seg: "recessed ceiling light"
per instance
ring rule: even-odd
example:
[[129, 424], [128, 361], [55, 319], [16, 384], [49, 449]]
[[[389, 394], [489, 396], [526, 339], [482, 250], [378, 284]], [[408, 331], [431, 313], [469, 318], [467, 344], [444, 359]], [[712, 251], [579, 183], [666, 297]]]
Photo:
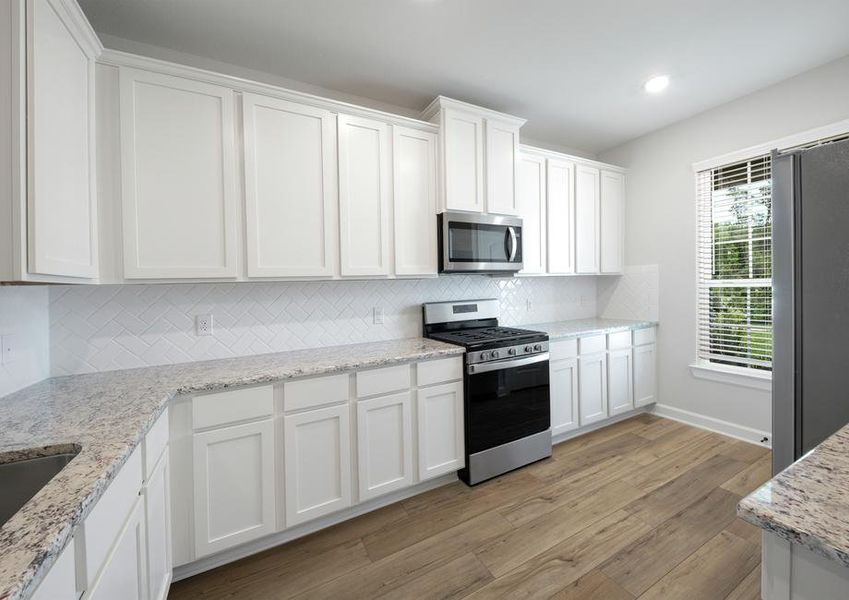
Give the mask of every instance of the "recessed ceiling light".
[[654, 77], [653, 77], [644, 83], [644, 89], [647, 93], [656, 94], [661, 92], [667, 88], [669, 84], [669, 77], [665, 75], [659, 75]]

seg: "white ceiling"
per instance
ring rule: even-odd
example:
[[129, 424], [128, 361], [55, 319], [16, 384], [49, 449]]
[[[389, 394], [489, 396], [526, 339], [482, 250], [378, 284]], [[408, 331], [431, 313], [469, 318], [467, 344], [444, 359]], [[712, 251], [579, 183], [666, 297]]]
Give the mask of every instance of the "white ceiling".
[[[412, 109], [423, 109], [438, 93], [527, 118], [523, 136], [554, 145], [574, 147], [595, 153], [849, 53], [849, 0], [839, 0], [515, 0], [79, 0], [97, 32], [220, 61]], [[668, 91], [659, 96], [647, 96], [640, 85], [656, 73], [668, 73], [673, 80]]]

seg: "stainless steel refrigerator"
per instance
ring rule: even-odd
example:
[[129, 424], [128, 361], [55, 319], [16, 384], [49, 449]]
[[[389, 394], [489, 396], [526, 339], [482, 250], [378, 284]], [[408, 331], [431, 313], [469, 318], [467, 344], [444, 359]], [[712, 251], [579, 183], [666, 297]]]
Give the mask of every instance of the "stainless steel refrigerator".
[[773, 154], [773, 320], [774, 334], [772, 398], [773, 416], [773, 470], [779, 472], [849, 422], [849, 141], [840, 141], [805, 149]]

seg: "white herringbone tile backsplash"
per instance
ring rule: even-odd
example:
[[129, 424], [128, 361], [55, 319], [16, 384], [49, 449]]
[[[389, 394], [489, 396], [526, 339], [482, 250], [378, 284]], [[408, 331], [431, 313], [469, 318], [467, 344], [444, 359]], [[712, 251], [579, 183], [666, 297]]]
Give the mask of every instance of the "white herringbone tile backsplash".
[[[49, 288], [50, 359], [52, 375], [59, 375], [158, 365], [333, 345], [421, 336], [421, 303], [431, 301], [497, 297], [501, 302], [501, 322], [511, 325], [596, 316], [597, 312], [595, 277], [567, 277], [502, 279], [479, 276], [445, 276], [434, 279], [414, 280], [179, 284], [171, 285], [58, 286]], [[214, 314], [214, 336], [198, 337], [195, 333], [195, 314]], [[383, 308], [384, 324], [373, 324], [373, 307]]]
[[600, 278], [598, 285], [597, 294], [598, 314], [603, 317], [612, 318], [659, 321], [659, 269], [657, 264], [626, 266], [623, 276], [612, 278]]

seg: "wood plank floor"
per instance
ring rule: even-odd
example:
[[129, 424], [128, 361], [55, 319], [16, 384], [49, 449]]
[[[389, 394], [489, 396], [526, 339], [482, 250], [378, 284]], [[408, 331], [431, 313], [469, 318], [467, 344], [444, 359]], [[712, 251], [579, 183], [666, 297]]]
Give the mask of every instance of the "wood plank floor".
[[766, 449], [651, 415], [641, 415], [556, 446], [553, 458], [472, 488], [458, 482], [400, 502], [279, 547], [174, 584], [169, 597], [173, 600], [239, 598], [273, 599], [294, 598], [370, 599], [375, 598], [535, 598], [627, 600], [635, 599], [750, 600], [760, 599], [760, 531], [735, 517], [737, 501], [770, 477], [770, 455]]

